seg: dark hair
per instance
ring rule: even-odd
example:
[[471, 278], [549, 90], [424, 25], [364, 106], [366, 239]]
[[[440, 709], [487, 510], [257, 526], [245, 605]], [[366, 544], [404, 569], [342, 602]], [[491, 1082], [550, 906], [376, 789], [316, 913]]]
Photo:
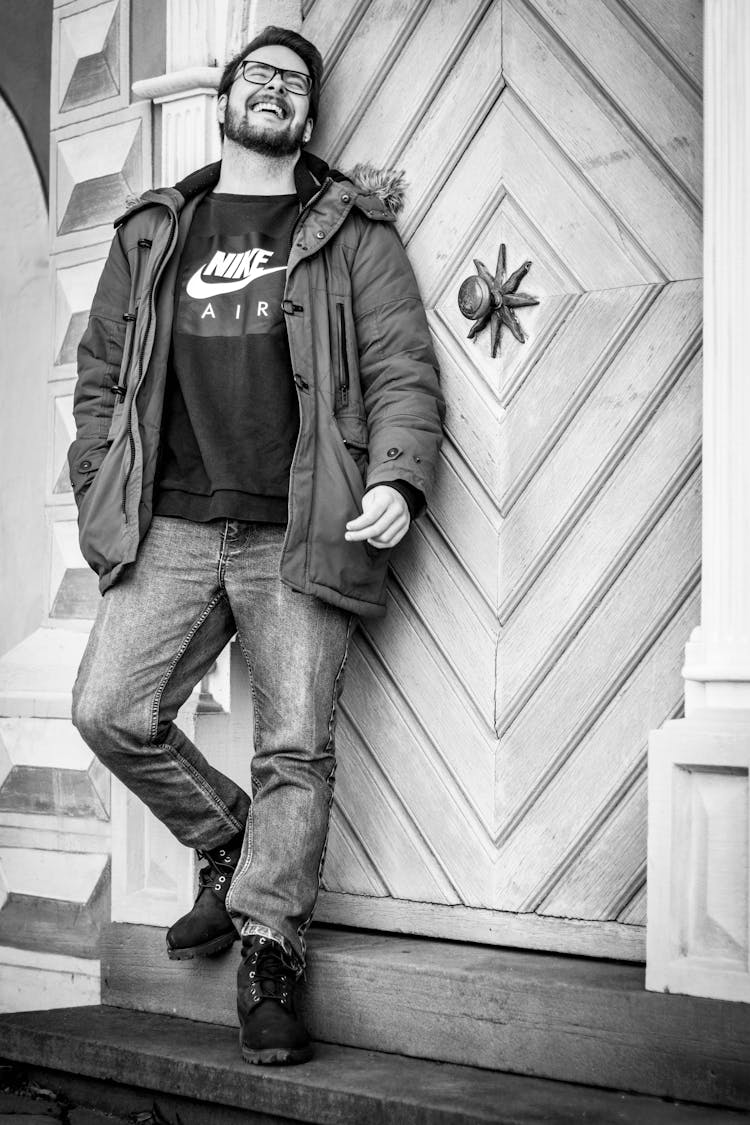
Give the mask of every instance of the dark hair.
[[[323, 68], [323, 62], [320, 52], [311, 42], [295, 31], [285, 28], [268, 25], [226, 64], [217, 91], [217, 97], [228, 94], [237, 74], [240, 64], [250, 53], [264, 46], [281, 45], [293, 51], [303, 60], [307, 67], [312, 80], [308, 116], [315, 122], [317, 116]], [[222, 141], [224, 137], [224, 127], [219, 123], [219, 129]]]

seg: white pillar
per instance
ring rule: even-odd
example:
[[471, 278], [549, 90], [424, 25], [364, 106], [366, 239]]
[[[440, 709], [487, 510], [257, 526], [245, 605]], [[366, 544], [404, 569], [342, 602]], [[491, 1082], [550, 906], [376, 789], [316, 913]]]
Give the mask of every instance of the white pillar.
[[704, 59], [704, 387], [703, 576], [701, 624], [686, 647], [686, 719], [670, 723], [651, 736], [649, 759], [649, 827], [647, 988], [750, 1001], [750, 583], [750, 445], [747, 434], [750, 411], [750, 157], [750, 8], [746, 0], [706, 0]]
[[226, 28], [229, 0], [167, 0], [166, 74], [133, 83], [134, 97], [151, 100], [157, 108], [155, 124], [156, 148], [160, 154], [159, 169], [154, 169], [154, 185], [171, 185], [195, 169], [219, 158], [219, 137], [215, 114], [215, 93], [225, 61]]

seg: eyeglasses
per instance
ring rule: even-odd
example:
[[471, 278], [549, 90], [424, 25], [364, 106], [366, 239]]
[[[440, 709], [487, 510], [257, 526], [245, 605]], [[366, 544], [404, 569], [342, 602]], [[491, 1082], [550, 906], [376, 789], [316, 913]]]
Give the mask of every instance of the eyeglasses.
[[265, 62], [250, 60], [245, 60], [240, 64], [238, 73], [241, 73], [244, 80], [253, 85], [263, 86], [272, 80], [276, 74], [280, 75], [285, 86], [292, 93], [302, 95], [308, 95], [312, 87], [312, 79], [310, 75], [297, 71], [279, 68]]

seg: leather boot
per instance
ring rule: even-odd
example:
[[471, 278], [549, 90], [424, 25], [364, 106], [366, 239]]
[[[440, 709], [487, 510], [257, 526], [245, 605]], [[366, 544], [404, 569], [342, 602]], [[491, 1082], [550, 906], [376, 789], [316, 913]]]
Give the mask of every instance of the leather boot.
[[312, 1046], [306, 1031], [295, 1012], [293, 996], [297, 973], [279, 944], [267, 938], [255, 936], [243, 938], [242, 959], [238, 973], [238, 990], [237, 1005], [240, 1024], [240, 1042], [243, 1058], [247, 1063], [285, 1065], [302, 1063], [312, 1058]]
[[225, 901], [229, 887], [240, 858], [243, 836], [241, 832], [224, 846], [205, 851], [199, 850], [197, 855], [206, 862], [199, 872], [199, 890], [193, 907], [167, 931], [166, 939], [168, 958], [178, 960], [210, 955], [226, 948], [238, 939], [239, 935], [226, 910]]

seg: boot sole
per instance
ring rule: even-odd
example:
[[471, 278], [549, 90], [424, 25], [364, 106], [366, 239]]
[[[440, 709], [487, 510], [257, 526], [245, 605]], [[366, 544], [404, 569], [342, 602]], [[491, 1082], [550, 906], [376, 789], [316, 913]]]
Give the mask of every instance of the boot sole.
[[242, 1046], [242, 1057], [245, 1062], [254, 1065], [296, 1065], [309, 1061], [313, 1056], [313, 1047], [308, 1047], [292, 1049], [288, 1048], [268, 1048], [256, 1050]]
[[167, 955], [170, 960], [188, 960], [197, 957], [210, 956], [227, 948], [240, 938], [236, 931], [232, 934], [226, 934], [194, 947], [176, 948], [174, 949], [167, 947]]

